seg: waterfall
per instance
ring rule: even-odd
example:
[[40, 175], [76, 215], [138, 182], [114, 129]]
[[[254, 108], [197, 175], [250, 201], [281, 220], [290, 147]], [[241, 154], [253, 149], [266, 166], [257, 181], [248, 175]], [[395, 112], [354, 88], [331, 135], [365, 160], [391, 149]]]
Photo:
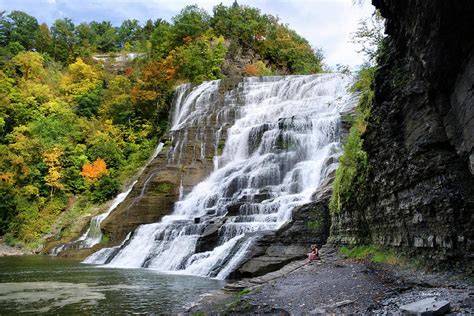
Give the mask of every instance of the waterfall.
[[[294, 208], [311, 201], [311, 197], [325, 177], [335, 169], [336, 159], [340, 154], [340, 113], [354, 105], [354, 97], [347, 92], [347, 87], [352, 81], [352, 77], [339, 74], [321, 74], [323, 75], [245, 78], [234, 90], [225, 93], [223, 108], [215, 109], [213, 100], [219, 97], [220, 81], [207, 82], [194, 88], [188, 85], [178, 87], [175, 97], [171, 136], [181, 133], [187, 135], [188, 131], [214, 119], [227, 127], [225, 144], [219, 144], [221, 128], [215, 131], [216, 138], [204, 140], [197, 137], [193, 143], [214, 142], [207, 147], [215, 154], [213, 159], [214, 171], [203, 181], [186, 193], [180, 192], [180, 199], [175, 203], [172, 215], [164, 216], [160, 222], [139, 226], [126, 243], [117, 251], [111, 251], [107, 258], [95, 261], [89, 257], [86, 262], [99, 264], [106, 262], [109, 267], [145, 267], [169, 273], [189, 274], [224, 279], [240, 264], [259, 236], [276, 230], [291, 219], [291, 213]], [[184, 145], [176, 143], [168, 156], [168, 162], [179, 161]], [[196, 155], [200, 156], [204, 145], [197, 145]]]
[[[55, 247], [50, 251], [50, 255], [57, 255], [62, 251], [68, 249], [77, 249], [90, 248], [97, 244], [101, 242], [103, 234], [99, 226], [117, 206], [122, 203], [132, 190], [137, 181], [136, 179], [132, 184], [127, 187], [125, 191], [119, 194], [113, 199], [111, 204], [107, 211], [103, 213], [96, 216], [92, 217], [88, 228], [86, 232], [76, 240], [72, 242], [66, 244], [62, 244]], [[160, 142], [152, 154], [143, 168], [139, 172], [139, 176], [145, 168], [152, 160], [156, 158], [163, 148], [164, 144]]]
[[100, 225], [115, 208], [126, 198], [133, 188], [137, 181], [135, 180], [128, 188], [126, 191], [119, 194], [115, 197], [111, 205], [106, 212], [93, 217], [90, 222], [88, 230], [80, 237], [77, 240], [79, 243], [78, 249], [89, 248], [101, 242], [102, 237], [103, 235], [101, 230]]

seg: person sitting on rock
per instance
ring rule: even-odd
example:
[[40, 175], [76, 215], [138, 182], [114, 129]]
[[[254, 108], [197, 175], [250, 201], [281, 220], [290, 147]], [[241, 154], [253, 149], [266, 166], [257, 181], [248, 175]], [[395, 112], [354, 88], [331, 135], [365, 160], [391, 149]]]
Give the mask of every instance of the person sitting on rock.
[[319, 259], [319, 252], [316, 244], [312, 244], [314, 245], [311, 245], [311, 251], [312, 252], [308, 253], [308, 258], [310, 262], [314, 261]]

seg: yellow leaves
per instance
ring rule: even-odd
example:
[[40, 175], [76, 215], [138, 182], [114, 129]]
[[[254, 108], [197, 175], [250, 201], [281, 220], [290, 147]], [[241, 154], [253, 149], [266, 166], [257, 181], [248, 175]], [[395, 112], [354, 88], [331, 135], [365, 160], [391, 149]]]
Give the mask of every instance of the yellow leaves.
[[23, 194], [28, 197], [30, 198], [33, 197], [39, 197], [39, 191], [38, 187], [37, 187], [33, 185], [27, 185], [21, 188]]
[[49, 150], [43, 153], [43, 161], [48, 167], [48, 174], [44, 178], [48, 187], [49, 185], [52, 189], [56, 188], [59, 189], [63, 189], [63, 185], [60, 181], [62, 177], [61, 172], [61, 164], [60, 159], [63, 154], [63, 150], [55, 147], [55, 148]]
[[106, 164], [104, 160], [100, 158], [98, 158], [91, 164], [87, 163], [83, 165], [82, 171], [81, 174], [83, 176], [90, 181], [95, 181], [104, 175], [108, 173]]
[[74, 113], [70, 107], [64, 101], [52, 100], [41, 105], [40, 108], [43, 113], [47, 115], [58, 114], [64, 117], [71, 117], [75, 114]]
[[20, 85], [20, 92], [23, 97], [27, 100], [30, 98], [34, 101], [41, 103], [47, 102], [54, 98], [54, 96], [49, 86], [37, 82], [29, 81], [23, 81]]
[[22, 74], [24, 80], [36, 80], [41, 78], [45, 71], [43, 66], [44, 62], [43, 57], [39, 53], [35, 52], [21, 52], [12, 59], [15, 64], [20, 70]]
[[80, 96], [85, 94], [97, 88], [101, 84], [100, 75], [99, 71], [94, 68], [94, 67], [83, 62], [82, 58], [77, 58], [76, 62], [68, 66], [69, 73], [62, 78], [60, 85], [62, 91], [68, 95], [74, 97]]

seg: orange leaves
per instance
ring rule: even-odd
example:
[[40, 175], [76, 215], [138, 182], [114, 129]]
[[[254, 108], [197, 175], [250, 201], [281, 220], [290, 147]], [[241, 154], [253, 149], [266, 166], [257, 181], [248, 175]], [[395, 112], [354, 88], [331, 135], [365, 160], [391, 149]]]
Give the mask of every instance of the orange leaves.
[[247, 64], [244, 68], [244, 71], [246, 75], [251, 76], [268, 76], [273, 75], [272, 70], [265, 65], [265, 63], [260, 60], [255, 63], [251, 64]]
[[183, 38], [183, 43], [186, 45], [191, 43], [193, 39], [192, 38], [191, 36], [187, 36]]
[[259, 73], [259, 71], [256, 65], [254, 64], [249, 64], [245, 66], [244, 71], [248, 76], [257, 76]]
[[166, 74], [165, 79], [169, 80], [174, 78], [176, 74], [176, 70], [173, 66], [171, 67], [165, 71]]
[[98, 158], [91, 164], [87, 163], [83, 165], [82, 171], [81, 174], [83, 176], [87, 179], [91, 181], [94, 181], [98, 179], [102, 176], [108, 173], [106, 164], [104, 160], [100, 158]]
[[176, 74], [176, 68], [172, 65], [171, 60], [166, 60], [164, 61], [154, 61], [149, 63], [145, 66], [137, 83], [131, 92], [132, 99], [135, 103], [140, 102], [155, 102], [162, 94], [164, 90], [165, 92], [171, 83], [170, 80], [174, 79]]
[[125, 76], [127, 76], [127, 77], [132, 75], [134, 73], [134, 69], [131, 67], [127, 67], [125, 70]]

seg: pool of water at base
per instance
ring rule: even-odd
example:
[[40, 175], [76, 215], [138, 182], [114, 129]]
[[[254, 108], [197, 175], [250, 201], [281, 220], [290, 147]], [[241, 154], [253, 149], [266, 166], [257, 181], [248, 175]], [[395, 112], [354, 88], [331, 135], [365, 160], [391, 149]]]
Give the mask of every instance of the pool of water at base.
[[112, 269], [83, 264], [69, 259], [45, 256], [15, 256], [11, 257], [0, 257], [0, 315], [21, 314], [82, 315], [115, 315], [181, 313], [203, 294], [223, 287], [226, 282], [212, 279], [189, 276], [164, 274], [148, 269]]

